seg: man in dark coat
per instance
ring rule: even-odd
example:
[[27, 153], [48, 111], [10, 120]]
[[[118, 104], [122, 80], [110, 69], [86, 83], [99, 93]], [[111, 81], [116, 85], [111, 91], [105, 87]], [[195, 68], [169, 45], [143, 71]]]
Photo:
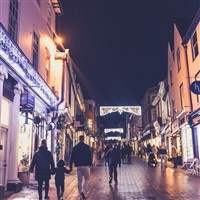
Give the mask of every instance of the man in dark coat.
[[[73, 147], [71, 156], [70, 161], [70, 170], [72, 170], [72, 164], [74, 163], [75, 166], [77, 171], [78, 185], [78, 187], [79, 193], [82, 198], [82, 199], [86, 199], [87, 186], [88, 186], [90, 174], [90, 168], [92, 164], [92, 153], [90, 147], [86, 144], [84, 142], [84, 136], [82, 135], [80, 136], [79, 137], [79, 143], [75, 146]], [[82, 185], [82, 180], [84, 176], [84, 182]]]
[[108, 162], [109, 166], [109, 177], [110, 175], [109, 183], [110, 185], [112, 183], [113, 175], [114, 172], [114, 180], [116, 185], [118, 183], [117, 172], [117, 166], [118, 164], [120, 168], [121, 166], [121, 158], [120, 151], [118, 149], [116, 143], [113, 148], [110, 149], [107, 153]]
[[49, 199], [48, 195], [49, 187], [49, 181], [51, 177], [51, 171], [53, 171], [55, 167], [54, 161], [51, 152], [47, 150], [47, 146], [46, 141], [44, 138], [41, 142], [41, 146], [39, 148], [35, 153], [32, 160], [30, 167], [30, 171], [32, 174], [35, 167], [35, 178], [38, 182], [38, 188], [39, 200], [42, 200], [42, 187], [44, 180], [45, 182], [45, 199]]

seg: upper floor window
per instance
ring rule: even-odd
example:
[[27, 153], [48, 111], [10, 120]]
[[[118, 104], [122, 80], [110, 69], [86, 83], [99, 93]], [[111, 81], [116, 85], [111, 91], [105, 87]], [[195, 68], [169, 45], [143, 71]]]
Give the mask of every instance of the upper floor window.
[[181, 68], [180, 57], [180, 49], [178, 48], [176, 52], [177, 61], [178, 71], [179, 72]]
[[88, 110], [91, 111], [92, 111], [92, 104], [89, 104], [88, 106]]
[[175, 114], [175, 109], [176, 111], [175, 105], [175, 101], [173, 97], [172, 102], [172, 116], [174, 120]]
[[183, 84], [182, 82], [179, 88], [180, 88], [180, 99], [181, 107], [183, 110], [183, 97], [184, 99], [183, 90]]
[[69, 86], [68, 84], [69, 88], [68, 86], [69, 93], [68, 100], [69, 105], [71, 105], [72, 91], [71, 92], [72, 86], [72, 82], [70, 76], [69, 78]]
[[192, 57], [194, 61], [195, 59], [198, 55], [199, 54], [198, 45], [197, 36], [196, 32], [195, 32], [191, 39], [192, 53]]
[[172, 78], [173, 80], [172, 68], [170, 65], [170, 83], [172, 87], [173, 83], [173, 81]]
[[39, 53], [39, 38], [37, 34], [33, 31], [33, 41], [32, 45], [33, 59], [32, 57], [33, 61], [33, 66], [37, 71], [38, 67]]
[[49, 1], [47, 8], [47, 26], [49, 29], [50, 30], [51, 30], [51, 26], [52, 14], [52, 7], [50, 2]]
[[48, 84], [50, 83], [50, 53], [48, 49], [46, 47], [46, 59], [45, 74], [45, 79]]
[[8, 31], [11, 37], [14, 41], [17, 41], [17, 37], [18, 25], [18, 0], [10, 0], [9, 14], [9, 18]]
[[152, 121], [155, 121], [157, 117], [156, 108], [153, 108], [152, 111], [152, 115], [151, 118], [152, 116]]

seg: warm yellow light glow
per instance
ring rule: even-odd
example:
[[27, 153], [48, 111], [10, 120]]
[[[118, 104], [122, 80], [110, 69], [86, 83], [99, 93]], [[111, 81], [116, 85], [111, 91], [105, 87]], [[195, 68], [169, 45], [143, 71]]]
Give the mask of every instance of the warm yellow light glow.
[[58, 44], [62, 44], [62, 39], [59, 37], [56, 38], [56, 43]]

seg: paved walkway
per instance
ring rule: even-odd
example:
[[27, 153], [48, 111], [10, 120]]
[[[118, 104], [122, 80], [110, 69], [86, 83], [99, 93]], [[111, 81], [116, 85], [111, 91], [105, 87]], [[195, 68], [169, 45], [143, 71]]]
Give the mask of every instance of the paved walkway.
[[[177, 170], [172, 168], [173, 164], [169, 163], [167, 168], [161, 168], [160, 163], [158, 163], [157, 167], [149, 167], [144, 159], [134, 157], [132, 160], [132, 164], [123, 164], [121, 168], [118, 169], [119, 181], [118, 185], [113, 184], [109, 186], [108, 179], [108, 168], [102, 165], [97, 167], [93, 168], [91, 175], [87, 197], [88, 200], [98, 200], [102, 199], [107, 200], [196, 200], [200, 199], [200, 175], [199, 177], [192, 175], [186, 175], [184, 170], [180, 168], [180, 165]], [[66, 176], [66, 188], [64, 196], [66, 200], [79, 200], [80, 198], [78, 194], [77, 187], [77, 183], [75, 171], [70, 174]], [[34, 200], [38, 199], [37, 188], [28, 188], [24, 187], [22, 191], [11, 196], [6, 200]], [[53, 179], [51, 181], [49, 197], [50, 196], [52, 200], [56, 200], [56, 192]]]

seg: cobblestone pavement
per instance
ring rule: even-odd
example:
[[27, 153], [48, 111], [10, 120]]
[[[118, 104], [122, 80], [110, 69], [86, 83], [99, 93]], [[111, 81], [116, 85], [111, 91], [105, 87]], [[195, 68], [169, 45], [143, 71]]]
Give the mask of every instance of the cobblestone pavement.
[[[173, 169], [171, 163], [168, 163], [168, 168], [161, 168], [160, 163], [155, 167], [149, 167], [145, 159], [138, 158], [134, 157], [132, 160], [132, 164], [123, 164], [121, 168], [118, 168], [119, 183], [116, 186], [115, 184], [109, 185], [108, 180], [108, 168], [103, 165], [93, 167], [90, 180], [87, 197], [88, 200], [98, 200], [102, 199], [107, 200], [196, 200], [200, 199], [200, 176], [188, 175], [185, 174], [186, 171], [179, 166], [178, 169]], [[77, 189], [77, 184], [76, 175], [73, 171], [70, 175], [66, 175], [66, 179], [64, 199], [67, 200], [80, 200]], [[20, 193], [16, 193], [8, 198], [6, 200], [34, 200], [38, 199], [37, 188], [28, 187], [30, 188], [24, 187]], [[53, 179], [51, 179], [49, 196], [51, 197], [51, 200], [56, 200], [56, 192]]]

